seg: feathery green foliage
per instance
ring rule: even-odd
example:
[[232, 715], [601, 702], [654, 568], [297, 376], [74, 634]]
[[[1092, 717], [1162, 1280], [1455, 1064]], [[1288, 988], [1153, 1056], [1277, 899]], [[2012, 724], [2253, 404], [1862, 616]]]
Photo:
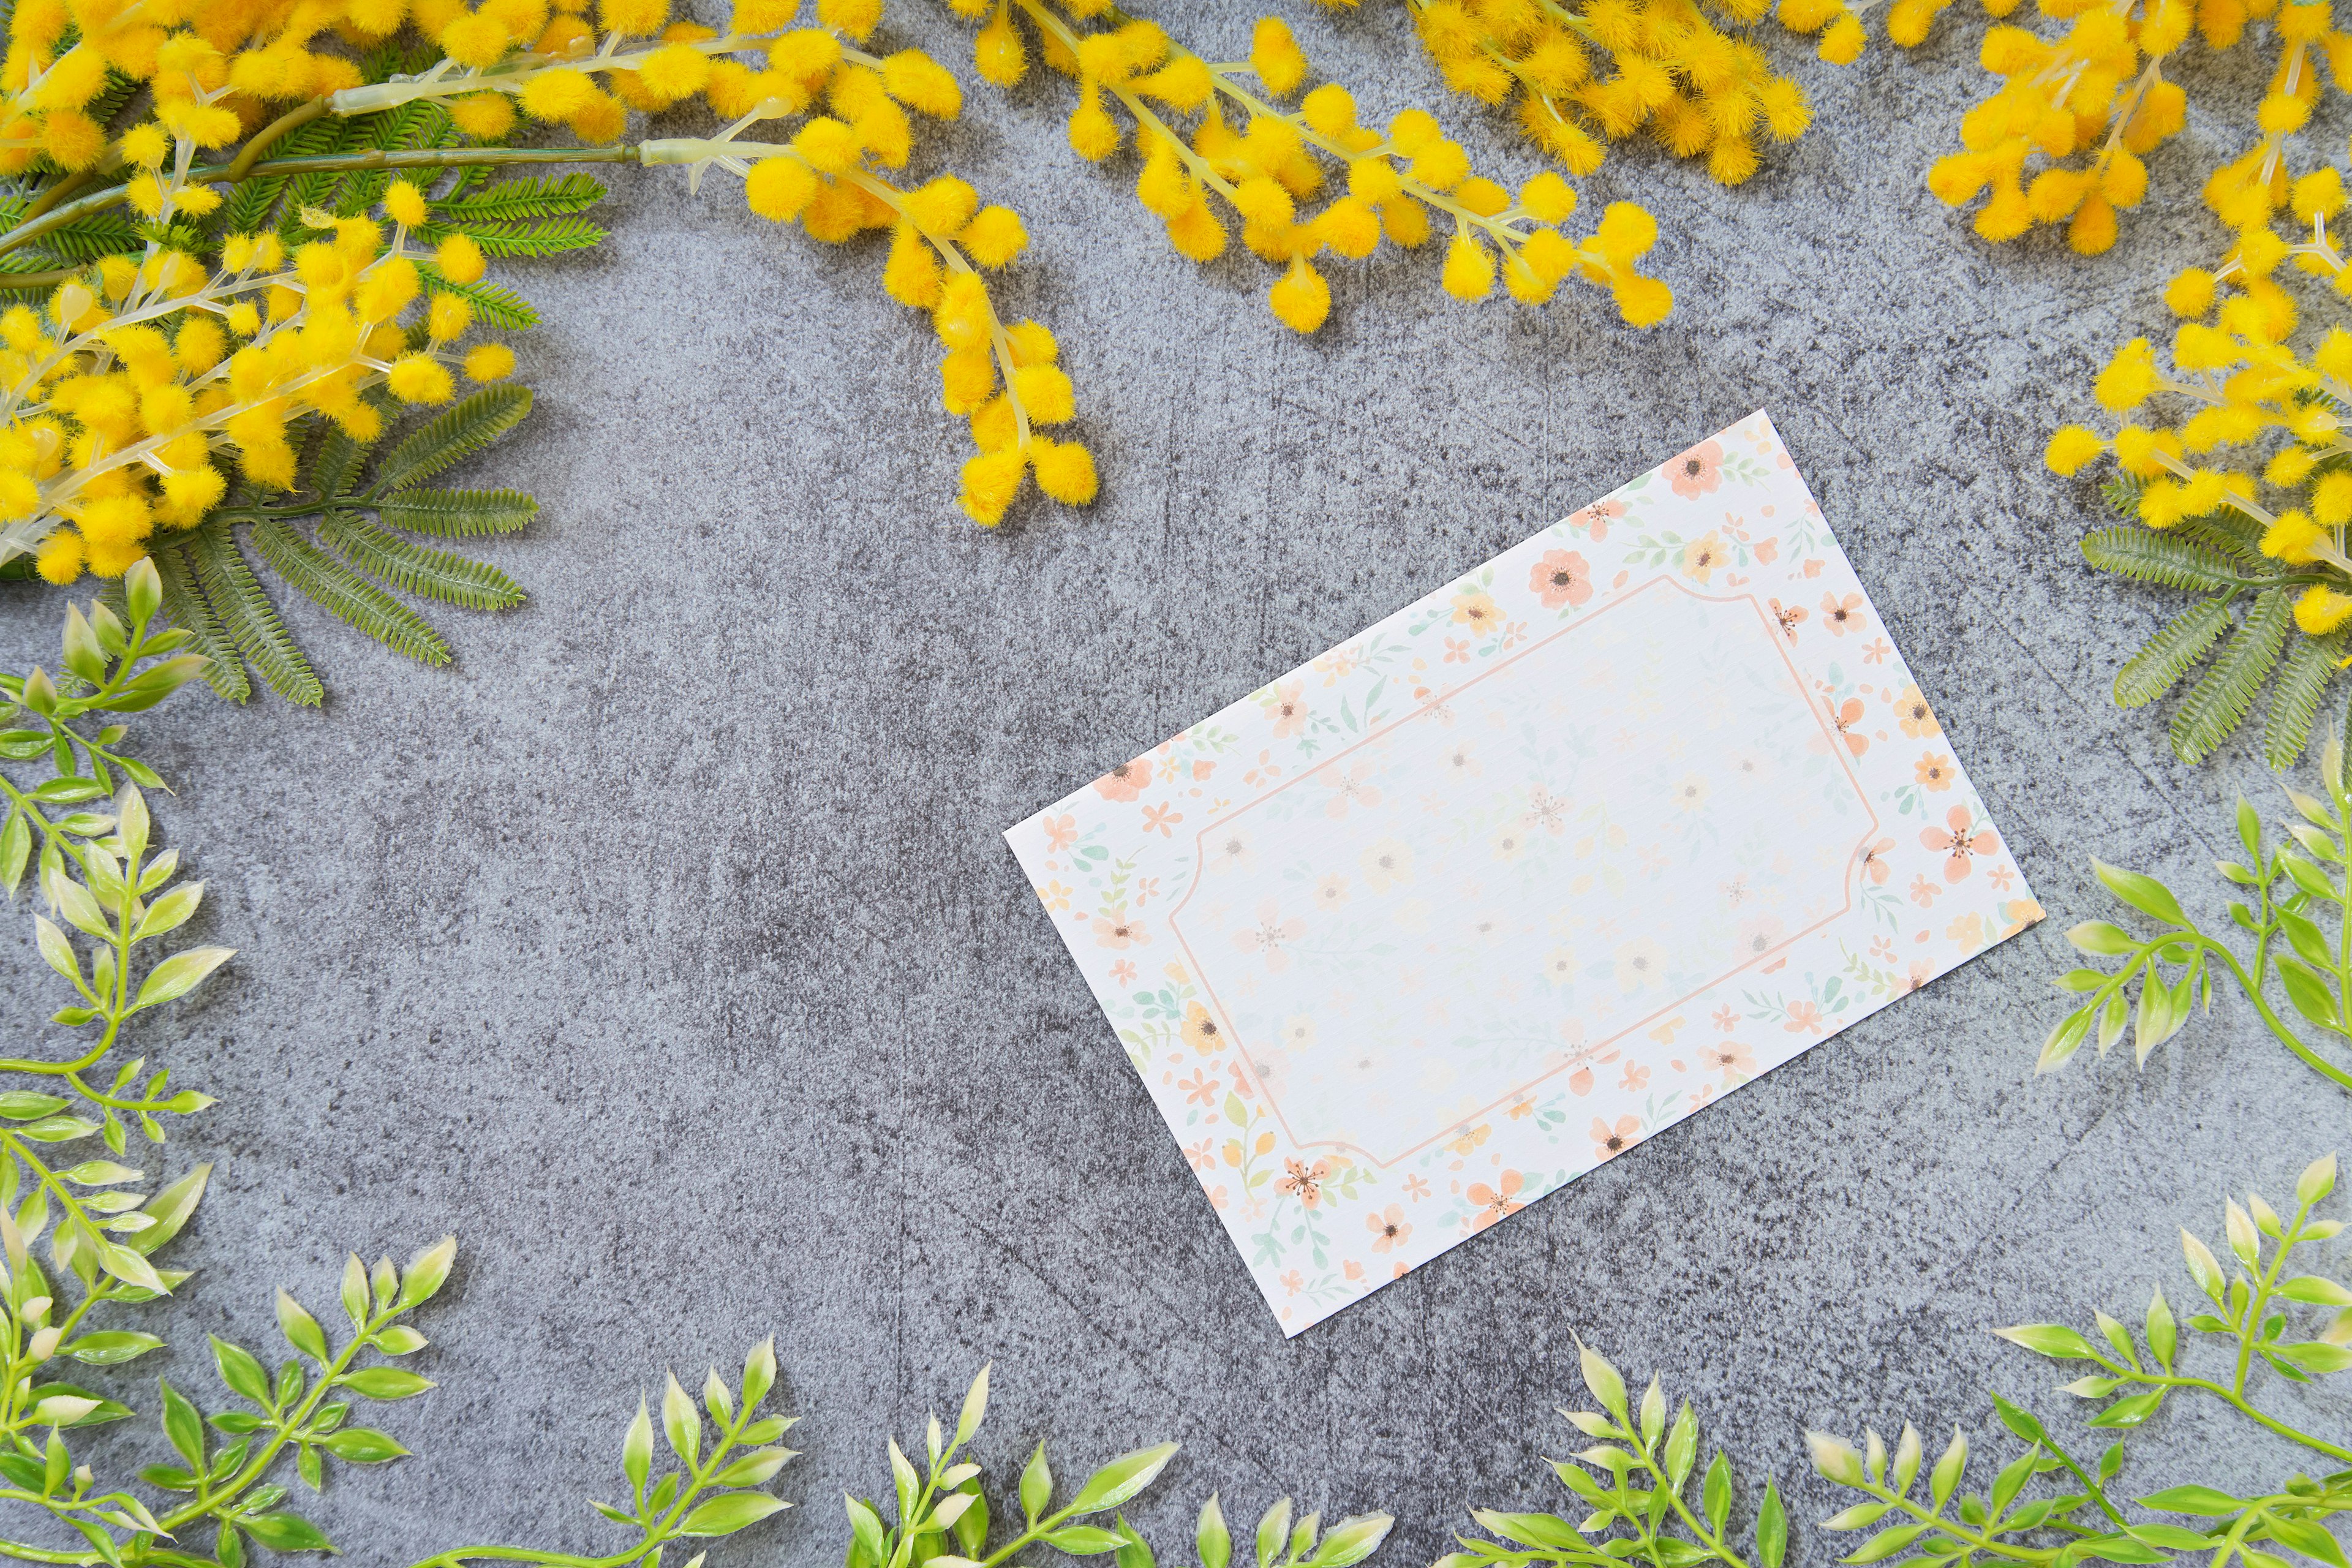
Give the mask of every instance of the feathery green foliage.
[[[2288, 844], [2267, 846], [2260, 814], [2241, 797], [2235, 825], [2247, 861], [2220, 861], [2218, 871], [2253, 900], [2230, 903], [2231, 921], [2255, 939], [2250, 961], [2196, 924], [2168, 888], [2151, 877], [2093, 861], [2095, 876], [2118, 900], [2158, 925], [2158, 934], [2143, 939], [2107, 921], [2084, 921], [2066, 933], [2076, 950], [2094, 957], [2123, 959], [2118, 970], [2079, 968], [2057, 979], [2059, 989], [2087, 997], [2053, 1027], [2043, 1044], [2037, 1072], [2063, 1067], [2094, 1034], [2103, 1056], [2130, 1026], [2138, 1063], [2188, 1024], [2210, 993], [2217, 971], [2234, 981], [2273, 1037], [2315, 1070], [2345, 1089], [2352, 1089], [2352, 1070], [2336, 1058], [2352, 1047], [2352, 788], [2347, 788], [2344, 732], [2338, 729], [2322, 746], [2323, 798], [2291, 790], [2287, 795], [2301, 819], [2287, 825]], [[2291, 1026], [2270, 1004], [2273, 979], [2302, 1026]]]
[[485, 611], [520, 605], [524, 593], [503, 571], [488, 563], [417, 543], [404, 531], [445, 539], [514, 531], [536, 516], [536, 502], [514, 491], [425, 489], [422, 482], [483, 451], [528, 416], [530, 391], [502, 384], [479, 391], [417, 426], [382, 452], [330, 425], [313, 432], [294, 491], [268, 501], [241, 488], [186, 537], [160, 536], [152, 548], [163, 578], [170, 612], [214, 662], [209, 681], [221, 695], [241, 701], [252, 689], [247, 672], [289, 701], [310, 706], [322, 700], [323, 689], [261, 587], [244, 544], [288, 586], [394, 651], [429, 664], [446, 662], [448, 643], [398, 593]]
[[[1152, 1568], [1157, 1554], [1119, 1509], [1151, 1485], [1179, 1448], [1171, 1442], [1121, 1454], [1097, 1468], [1057, 1508], [1054, 1506], [1055, 1478], [1042, 1441], [1021, 1472], [1014, 1495], [1020, 1520], [991, 1513], [982, 1466], [971, 1460], [966, 1450], [987, 1412], [990, 1372], [984, 1366], [970, 1387], [951, 1433], [932, 1415], [924, 1437], [925, 1467], [919, 1471], [893, 1438], [887, 1443], [892, 1485], [889, 1503], [845, 1497], [851, 1533], [845, 1568], [993, 1568], [1028, 1549], [1040, 1546], [1073, 1556], [1112, 1556], [1120, 1568]], [[1318, 1512], [1293, 1519], [1293, 1500], [1284, 1496], [1268, 1508], [1254, 1532], [1256, 1568], [1350, 1568], [1377, 1551], [1394, 1523], [1381, 1511], [1349, 1516], [1323, 1531]], [[1201, 1568], [1228, 1568], [1234, 1544], [1218, 1500], [1213, 1494], [1199, 1511], [1193, 1542]], [[992, 1521], [1002, 1517], [1001, 1542], [992, 1549]]]
[[[2134, 581], [2204, 595], [2151, 636], [2117, 672], [2112, 697], [2121, 708], [2144, 707], [2168, 693], [2221, 643], [2221, 651], [2177, 709], [2168, 732], [2174, 752], [2187, 763], [2202, 762], [2239, 731], [2285, 656], [2264, 737], [2264, 757], [2275, 769], [2290, 766], [2303, 755], [2314, 717], [2326, 698], [2343, 653], [2324, 659], [2313, 649], [2338, 647], [2340, 637], [2312, 640], [2294, 626], [2291, 604], [2296, 591], [2319, 578], [2262, 555], [2249, 521], [2227, 509], [2158, 533], [2134, 522], [2100, 528], [2084, 538], [2080, 546], [2087, 564]], [[2110, 506], [2129, 516], [2142, 486], [2119, 475], [2102, 488]], [[2240, 619], [2235, 614], [2236, 602], [2251, 595], [2251, 606]]]
[[[2352, 1508], [2352, 1447], [2297, 1426], [2273, 1405], [2257, 1404], [2258, 1381], [2270, 1377], [2291, 1388], [2352, 1367], [2352, 1288], [2289, 1267], [2297, 1250], [2336, 1237], [2343, 1227], [2313, 1213], [2336, 1187], [2336, 1156], [2313, 1161], [2299, 1175], [2291, 1214], [2280, 1214], [2253, 1194], [2226, 1205], [2227, 1245], [2238, 1266], [2234, 1279], [2198, 1237], [2181, 1232], [2188, 1271], [2210, 1307], [2179, 1321], [2160, 1288], [2147, 1303], [2143, 1336], [2100, 1310], [2095, 1336], [2051, 1322], [1997, 1329], [1997, 1335], [2040, 1356], [2093, 1368], [2063, 1391], [2098, 1405], [2083, 1423], [2105, 1447], [2095, 1458], [2078, 1455], [2023, 1403], [1992, 1392], [1992, 1417], [2021, 1447], [1979, 1491], [1968, 1489], [1972, 1444], [1960, 1428], [1930, 1466], [1916, 1427], [1906, 1422], [1892, 1449], [1874, 1430], [1858, 1445], [1822, 1430], [1806, 1434], [1810, 1460], [1822, 1480], [1862, 1495], [1817, 1527], [1830, 1533], [1873, 1531], [1838, 1562], [1921, 1568], [2002, 1563], [2074, 1568], [2095, 1563], [2211, 1568], [2290, 1568], [2291, 1557], [2341, 1568], [2346, 1559], [2324, 1521]], [[1779, 1568], [1789, 1546], [1789, 1525], [1775, 1487], [1744, 1493], [1729, 1458], [1718, 1453], [1690, 1498], [1699, 1448], [1696, 1419], [1687, 1401], [1669, 1426], [1666, 1401], [1656, 1379], [1635, 1407], [1622, 1373], [1589, 1347], [1581, 1354], [1583, 1380], [1603, 1410], [1561, 1413], [1595, 1444], [1551, 1466], [1589, 1512], [1580, 1521], [1552, 1514], [1471, 1510], [1490, 1539], [1465, 1535], [1433, 1568], [1605, 1568], [1630, 1563], [1654, 1568]], [[2190, 1481], [2133, 1499], [2120, 1489], [2126, 1435], [2152, 1420], [2171, 1399], [2215, 1400], [2246, 1423], [2339, 1468], [2319, 1479], [2297, 1473], [2248, 1495]], [[2295, 1325], [2297, 1309], [2326, 1309], [2325, 1320]], [[2208, 1344], [2218, 1352], [2206, 1366], [2191, 1364]], [[1747, 1504], [1753, 1526], [1734, 1524]]]

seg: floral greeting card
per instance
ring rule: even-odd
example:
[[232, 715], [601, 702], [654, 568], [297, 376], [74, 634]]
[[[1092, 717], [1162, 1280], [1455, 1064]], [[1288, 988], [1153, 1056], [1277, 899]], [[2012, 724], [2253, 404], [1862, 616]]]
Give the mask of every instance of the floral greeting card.
[[1006, 837], [1286, 1334], [1296, 1333], [2041, 919], [2042, 912], [1768, 418], [1760, 411], [1012, 828]]

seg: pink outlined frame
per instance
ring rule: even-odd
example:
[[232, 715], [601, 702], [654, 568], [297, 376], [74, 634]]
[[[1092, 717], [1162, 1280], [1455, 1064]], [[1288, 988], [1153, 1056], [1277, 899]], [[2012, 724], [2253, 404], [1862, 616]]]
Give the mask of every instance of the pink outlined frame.
[[1883, 828], [1839, 734], [1825, 716], [1791, 657], [1780, 623], [1755, 594], [1717, 595], [1700, 594], [1669, 574], [1661, 572], [1475, 676], [1434, 696], [1332, 756], [1205, 824], [1194, 838], [1194, 866], [1204, 865], [1203, 847], [1207, 837], [1279, 795], [1559, 640], [1662, 584], [1702, 604], [1748, 604], [1756, 614], [1793, 686], [1820, 729], [1826, 746], [1868, 817], [1869, 825], [1846, 856], [1840, 908], [1755, 956], [1696, 986], [1604, 1039], [1586, 1044], [1578, 1051], [1410, 1148], [1386, 1159], [1339, 1139], [1304, 1141], [1297, 1137], [1272, 1088], [1261, 1079], [1228, 1010], [1178, 921], [1204, 879], [1196, 875], [1165, 919], [1222, 1026], [1237, 1046], [1239, 1061], [1294, 1149], [1327, 1148], [1348, 1152], [1381, 1168], [1389, 1168], [1467, 1130], [1468, 1122], [1519, 1100], [1542, 1083], [1671, 1013], [1731, 978], [1782, 954], [1799, 942], [1846, 916], [1853, 910], [1858, 854]]

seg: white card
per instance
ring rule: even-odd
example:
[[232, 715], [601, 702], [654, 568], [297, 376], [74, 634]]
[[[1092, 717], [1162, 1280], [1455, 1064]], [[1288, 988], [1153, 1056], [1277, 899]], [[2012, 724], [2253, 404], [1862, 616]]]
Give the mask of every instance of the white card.
[[1768, 419], [1760, 411], [1015, 826], [1006, 836], [1286, 1334], [1295, 1333], [2040, 919], [2040, 909]]

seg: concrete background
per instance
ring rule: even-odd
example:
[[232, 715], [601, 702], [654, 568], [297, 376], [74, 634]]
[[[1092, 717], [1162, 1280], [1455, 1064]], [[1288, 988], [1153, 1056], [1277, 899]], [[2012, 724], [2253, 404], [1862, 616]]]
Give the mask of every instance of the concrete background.
[[[1985, 1390], [2027, 1397], [2084, 1446], [2052, 1368], [1990, 1336], [1999, 1323], [2140, 1312], [2152, 1282], [2186, 1298], [2174, 1227], [2219, 1236], [2222, 1197], [2252, 1183], [2282, 1200], [2305, 1161], [2340, 1143], [2346, 1102], [2264, 1036], [2233, 996], [2137, 1075], [2121, 1059], [2031, 1079], [2069, 922], [2111, 908], [2085, 871], [2091, 854], [2168, 874], [2211, 917], [2235, 792], [2284, 810], [2278, 786], [2245, 746], [2197, 771], [2170, 760], [2158, 712], [2116, 713], [2105, 689], [2173, 596], [2093, 577], [2074, 552], [2093, 501], [2037, 463], [2115, 340], [2161, 327], [2161, 280], [2221, 242], [2193, 195], [2208, 166], [2240, 147], [2266, 62], [2189, 55], [2200, 107], [2114, 252], [2085, 262], [2050, 236], [1992, 251], [1921, 184], [1977, 95], [1982, 16], [1956, 7], [1927, 47], [1832, 69], [1780, 34], [1767, 44], [1813, 93], [1817, 128], [1736, 193], [1639, 146], [1583, 184], [1588, 204], [1634, 195], [1658, 213], [1677, 314], [1637, 334], [1589, 289], [1538, 312], [1444, 297], [1434, 252], [1338, 267], [1331, 323], [1305, 342], [1271, 320], [1258, 263], [1184, 264], [1130, 199], [1131, 164], [1086, 169], [1062, 148], [1063, 83], [999, 94], [973, 78], [963, 28], [932, 0], [900, 0], [889, 37], [933, 47], [971, 87], [968, 115], [920, 153], [1021, 209], [1036, 242], [1005, 296], [1060, 334], [1105, 482], [1091, 511], [1030, 505], [984, 534], [951, 509], [963, 432], [940, 412], [927, 323], [880, 295], [878, 239], [834, 251], [751, 218], [724, 174], [691, 199], [675, 171], [620, 174], [601, 254], [507, 270], [549, 320], [519, 344], [539, 412], [473, 476], [536, 493], [542, 521], [490, 549], [535, 595], [507, 616], [446, 615], [458, 664], [417, 669], [288, 603], [335, 693], [323, 712], [185, 698], [140, 727], [181, 792], [160, 816], [213, 889], [199, 933], [244, 951], [202, 1000], [157, 1021], [139, 1047], [222, 1099], [167, 1155], [220, 1163], [212, 1196], [174, 1257], [203, 1270], [162, 1321], [175, 1347], [108, 1378], [152, 1408], [154, 1372], [209, 1390], [205, 1330], [272, 1347], [271, 1289], [282, 1280], [328, 1315], [343, 1249], [406, 1251], [454, 1229], [467, 1248], [420, 1364], [444, 1388], [380, 1416], [419, 1457], [333, 1482], [314, 1513], [359, 1560], [393, 1564], [474, 1540], [607, 1552], [615, 1535], [578, 1500], [617, 1493], [617, 1444], [638, 1392], [774, 1333], [803, 1448], [778, 1489], [809, 1505], [719, 1550], [722, 1563], [835, 1562], [843, 1488], [887, 1489], [881, 1452], [993, 1359], [997, 1401], [979, 1451], [1004, 1479], [1042, 1435], [1067, 1474], [1151, 1439], [1187, 1447], [1141, 1511], [1172, 1563], [1212, 1488], [1245, 1521], [1283, 1489], [1331, 1514], [1385, 1506], [1403, 1521], [1382, 1563], [1426, 1563], [1466, 1505], [1567, 1508], [1539, 1457], [1578, 1446], [1553, 1406], [1579, 1404], [1572, 1332], [1689, 1396], [1747, 1476], [1777, 1475], [1801, 1521], [1834, 1506], [1802, 1461], [1805, 1427], [1975, 1433], [1985, 1475], [2005, 1457]], [[1285, 1344], [997, 836], [1040, 805], [1759, 405], [1771, 412], [2054, 919], [1293, 1342]], [[1438, 91], [1392, 0], [1338, 18], [1286, 4], [1313, 59], [1379, 115], [1424, 102], [1507, 180], [1538, 166], [1499, 123]], [[2252, 1489], [2297, 1468], [2294, 1453], [2184, 1402], [2134, 1442], [2133, 1490], [2193, 1479]], [[61, 595], [12, 587], [0, 654], [51, 659]], [[1184, 32], [1212, 55], [1238, 56], [1255, 6], [1202, 1]], [[1, 972], [20, 1005], [49, 992], [20, 910]], [[124, 1467], [162, 1457], [146, 1426], [99, 1449]], [[2341, 1395], [2275, 1396], [2340, 1434]], [[2312, 143], [2344, 147], [2339, 98]]]

